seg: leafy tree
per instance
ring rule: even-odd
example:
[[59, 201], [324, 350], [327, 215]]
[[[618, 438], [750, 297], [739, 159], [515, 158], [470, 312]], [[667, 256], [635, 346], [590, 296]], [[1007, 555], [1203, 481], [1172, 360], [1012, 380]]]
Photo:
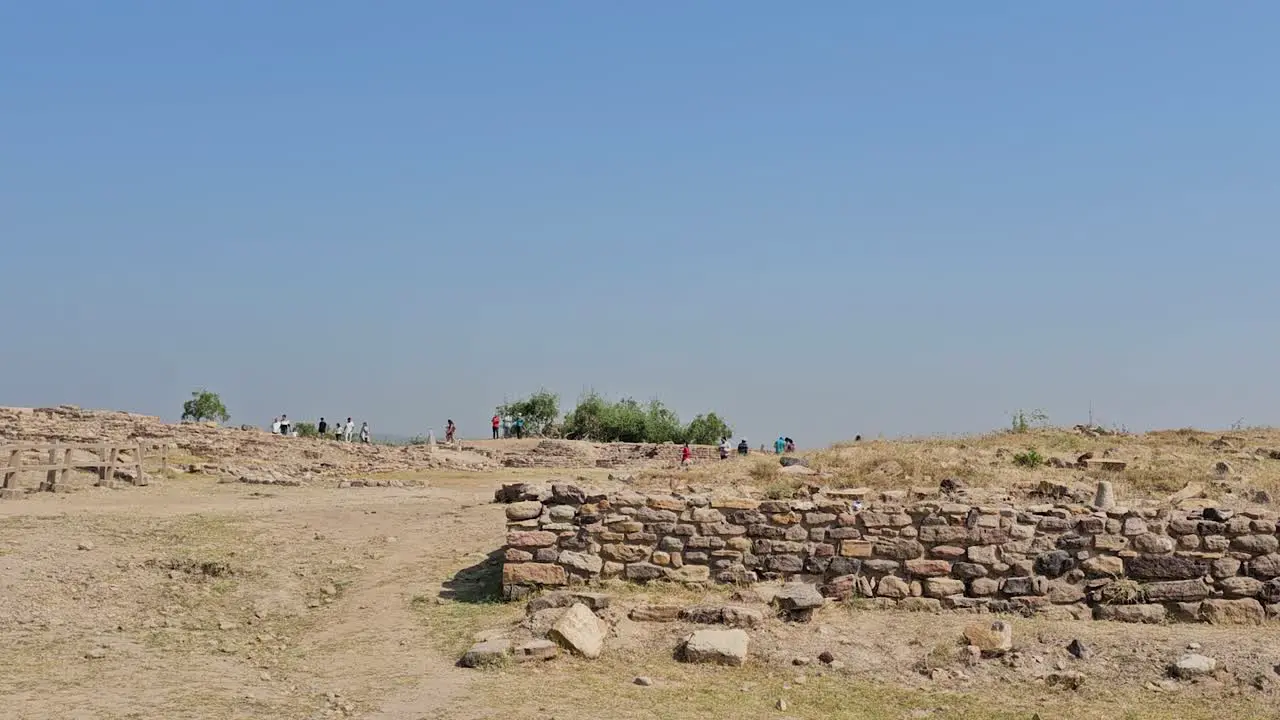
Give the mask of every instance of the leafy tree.
[[497, 408], [499, 414], [520, 418], [524, 419], [527, 435], [544, 435], [559, 417], [559, 396], [543, 389], [526, 398], [502, 405]]
[[183, 403], [183, 410], [182, 419], [198, 421], [209, 420], [215, 420], [219, 422], [225, 422], [231, 417], [218, 394], [202, 389], [192, 392], [192, 399]]
[[613, 442], [682, 443], [717, 444], [721, 438], [732, 434], [731, 428], [715, 414], [699, 415], [688, 426], [682, 425], [677, 414], [656, 399], [644, 405], [629, 397], [612, 403], [591, 390], [582, 397], [575, 408], [566, 415], [562, 429], [566, 438]]
[[733, 430], [716, 413], [712, 412], [705, 415], [697, 415], [689, 424], [686, 429], [685, 441], [695, 444], [710, 445], [718, 444], [722, 438], [729, 438], [733, 436]]

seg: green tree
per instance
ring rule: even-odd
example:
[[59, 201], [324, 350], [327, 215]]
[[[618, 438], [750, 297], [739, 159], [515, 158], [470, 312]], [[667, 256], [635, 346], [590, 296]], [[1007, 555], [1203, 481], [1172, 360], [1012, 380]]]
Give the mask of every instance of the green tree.
[[732, 429], [714, 413], [698, 416], [688, 426], [682, 425], [677, 414], [657, 399], [643, 405], [632, 398], [624, 398], [615, 402], [609, 402], [594, 391], [589, 391], [581, 397], [577, 405], [565, 417], [562, 429], [565, 438], [611, 442], [682, 443], [717, 444], [721, 438], [732, 435]]
[[214, 420], [221, 422], [225, 422], [231, 417], [218, 394], [203, 389], [192, 392], [192, 399], [187, 401], [183, 405], [182, 419], [195, 421]]
[[543, 389], [526, 398], [507, 403], [497, 408], [499, 414], [520, 418], [524, 419], [527, 435], [544, 435], [559, 417], [559, 396]]
[[711, 412], [705, 415], [697, 415], [686, 428], [685, 441], [694, 444], [711, 445], [718, 444], [722, 438], [731, 438], [733, 434], [733, 429], [715, 413]]

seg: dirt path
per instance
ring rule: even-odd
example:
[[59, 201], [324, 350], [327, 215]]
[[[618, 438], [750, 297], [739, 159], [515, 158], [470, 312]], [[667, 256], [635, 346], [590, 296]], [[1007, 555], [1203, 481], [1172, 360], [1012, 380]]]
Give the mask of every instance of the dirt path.
[[[501, 544], [501, 509], [490, 502], [496, 479], [445, 479], [443, 486], [423, 488], [270, 488], [196, 481], [117, 491], [93, 490], [0, 503], [0, 662], [13, 669], [8, 697], [22, 702], [20, 717], [147, 718], [359, 717], [415, 720], [445, 716], [471, 678], [440, 653], [414, 603], [436, 598], [452, 571], [473, 563]], [[171, 558], [227, 560], [234, 575], [209, 579], [165, 567]]]

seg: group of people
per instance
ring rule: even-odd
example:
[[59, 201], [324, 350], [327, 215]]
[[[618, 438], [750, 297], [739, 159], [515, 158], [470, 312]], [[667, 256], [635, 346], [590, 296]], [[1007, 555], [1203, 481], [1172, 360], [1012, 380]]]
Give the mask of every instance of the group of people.
[[522, 439], [524, 434], [525, 422], [523, 418], [519, 417], [503, 416], [497, 413], [491, 418], [492, 434], [493, 439], [516, 437], [516, 439]]
[[[340, 441], [351, 442], [356, 433], [355, 425], [352, 418], [348, 417], [345, 423], [339, 422], [331, 426], [322, 416], [316, 426], [316, 430], [319, 437], [327, 437], [331, 431], [335, 440]], [[276, 435], [297, 436], [297, 432], [285, 413], [273, 420], [271, 432]], [[359, 441], [364, 444], [370, 444], [371, 438], [368, 423], [363, 421], [358, 433]]]
[[[796, 449], [795, 441], [788, 437], [779, 437], [774, 444], [775, 454], [794, 453]], [[725, 460], [729, 458], [731, 451], [730, 439], [724, 436], [718, 446], [720, 459]], [[738, 456], [748, 456], [750, 449], [747, 438], [741, 438], [736, 447]], [[685, 459], [685, 455], [690, 453], [682, 453], [682, 463]], [[688, 449], [687, 443], [684, 449]]]

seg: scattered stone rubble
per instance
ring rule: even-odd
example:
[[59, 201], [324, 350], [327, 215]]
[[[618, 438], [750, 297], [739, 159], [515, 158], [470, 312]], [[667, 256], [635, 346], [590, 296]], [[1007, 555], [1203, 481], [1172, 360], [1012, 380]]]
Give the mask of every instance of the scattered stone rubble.
[[928, 611], [950, 609], [1100, 618], [1129, 622], [1195, 621], [1250, 625], [1280, 614], [1280, 543], [1274, 511], [1116, 507], [1105, 484], [1096, 495], [1109, 509], [1073, 502], [1015, 506], [905, 500], [905, 493], [831, 490], [800, 500], [763, 500], [739, 497], [646, 495], [631, 492], [599, 493], [568, 484], [505, 486], [495, 496], [505, 504], [508, 529], [503, 578], [505, 596], [516, 600], [541, 589], [586, 586], [611, 577], [634, 582], [668, 581], [687, 584], [801, 581], [785, 587], [773, 600], [790, 619], [805, 621], [822, 598], [872, 597], [877, 606]]
[[367, 445], [356, 443], [339, 443], [325, 439], [282, 437], [257, 428], [240, 429], [195, 422], [167, 423], [156, 417], [123, 412], [85, 410], [70, 405], [53, 408], [0, 408], [0, 443], [84, 443], [138, 441], [170, 444], [176, 451], [209, 460], [185, 469], [189, 471], [230, 475], [236, 480], [243, 477], [253, 484], [291, 485], [290, 481], [337, 480], [385, 472], [426, 469], [485, 470], [496, 468], [498, 463], [480, 454], [431, 448], [425, 445], [407, 446]]

